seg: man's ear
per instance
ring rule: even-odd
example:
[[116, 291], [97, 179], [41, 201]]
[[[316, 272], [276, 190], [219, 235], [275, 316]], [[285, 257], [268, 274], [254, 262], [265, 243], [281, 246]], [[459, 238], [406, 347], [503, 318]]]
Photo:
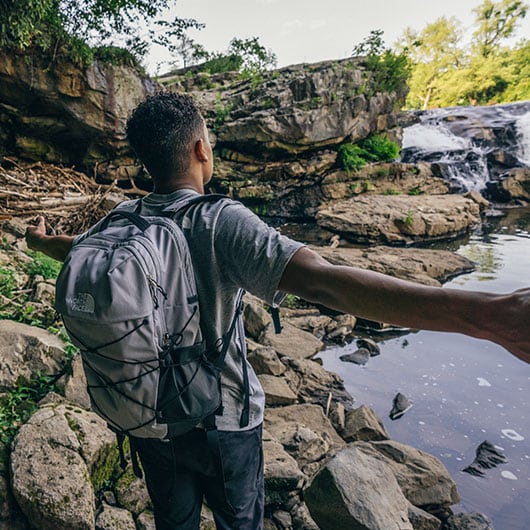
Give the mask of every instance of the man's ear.
[[200, 139], [195, 143], [194, 148], [194, 152], [197, 159], [201, 162], [207, 162], [208, 160], [208, 152], [206, 148], [206, 145], [203, 139]]

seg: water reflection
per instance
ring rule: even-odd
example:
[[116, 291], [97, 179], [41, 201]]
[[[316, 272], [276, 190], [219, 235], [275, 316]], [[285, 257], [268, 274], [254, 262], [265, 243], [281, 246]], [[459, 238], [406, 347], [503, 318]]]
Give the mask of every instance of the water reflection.
[[[366, 404], [375, 410], [392, 439], [415, 446], [440, 458], [457, 483], [462, 500], [455, 511], [479, 511], [489, 516], [497, 530], [522, 530], [530, 527], [530, 449], [528, 443], [530, 435], [529, 399], [530, 367], [497, 345], [456, 334], [418, 332], [399, 337], [379, 339], [381, 355], [372, 359], [364, 366], [340, 362], [340, 356], [345, 351], [340, 347], [326, 349], [321, 355], [325, 367], [343, 377], [347, 388], [356, 400], [355, 406]], [[459, 252], [477, 262], [477, 271], [452, 280], [448, 287], [505, 292], [529, 285], [528, 264], [530, 260], [530, 209], [507, 210], [504, 217], [487, 220], [482, 227], [460, 244]], [[476, 449], [485, 439], [501, 449], [508, 462], [494, 469], [485, 469], [483, 478], [461, 472], [475, 457]], [[387, 418], [394, 396], [399, 392], [410, 398], [415, 406], [395, 422]]]

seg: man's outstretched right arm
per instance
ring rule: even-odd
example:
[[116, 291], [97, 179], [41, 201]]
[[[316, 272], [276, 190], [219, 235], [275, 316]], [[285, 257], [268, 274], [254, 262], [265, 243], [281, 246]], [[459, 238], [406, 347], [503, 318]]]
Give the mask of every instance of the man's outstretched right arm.
[[25, 237], [28, 247], [41, 252], [59, 261], [64, 261], [73, 244], [74, 236], [58, 235], [47, 235], [44, 217], [40, 216], [38, 224], [27, 229]]
[[522, 360], [530, 363], [530, 289], [523, 289], [507, 294], [499, 294], [430, 287], [398, 279], [372, 271], [349, 267], [332, 265], [307, 247], [298, 250], [286, 267], [279, 286], [281, 290], [340, 311], [373, 320], [418, 329], [463, 333], [474, 337], [487, 339], [500, 344]]

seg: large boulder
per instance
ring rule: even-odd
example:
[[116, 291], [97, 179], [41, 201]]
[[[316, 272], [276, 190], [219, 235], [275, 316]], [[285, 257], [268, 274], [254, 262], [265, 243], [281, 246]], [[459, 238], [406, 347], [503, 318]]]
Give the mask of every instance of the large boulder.
[[14, 442], [10, 461], [13, 493], [22, 511], [34, 527], [44, 530], [94, 530], [95, 506], [94, 491], [110, 478], [117, 463], [115, 436], [107, 429], [105, 422], [93, 413], [82, 410], [74, 405], [51, 403], [40, 408], [20, 430]]
[[472, 199], [457, 195], [393, 196], [364, 194], [358, 197], [336, 203], [320, 209], [317, 215], [317, 222], [322, 227], [344, 235], [355, 242], [368, 243], [387, 243], [402, 244], [410, 242], [453, 238], [466, 232], [479, 221], [480, 208]]
[[15, 387], [19, 379], [29, 380], [33, 378], [36, 373], [53, 376], [58, 375], [63, 371], [66, 362], [63, 341], [56, 336], [43, 329], [13, 321], [2, 320], [0, 326], [0, 391]]
[[320, 471], [305, 490], [304, 497], [312, 517], [322, 530], [414, 530], [408, 518], [408, 509], [409, 503], [403, 494], [393, 474], [385, 464], [361, 451], [357, 446], [352, 445], [337, 453]]
[[354, 445], [362, 452], [385, 463], [395, 476], [406, 498], [414, 505], [437, 516], [448, 513], [448, 507], [460, 501], [454, 481], [445, 467], [437, 458], [413, 447], [391, 440], [386, 441], [364, 442], [355, 442]]

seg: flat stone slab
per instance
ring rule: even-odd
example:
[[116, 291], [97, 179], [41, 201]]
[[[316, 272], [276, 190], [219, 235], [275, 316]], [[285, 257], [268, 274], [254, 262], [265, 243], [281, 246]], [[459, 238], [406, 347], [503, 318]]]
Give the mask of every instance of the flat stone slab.
[[428, 285], [436, 286], [454, 276], [473, 271], [476, 267], [472, 261], [451, 251], [414, 248], [401, 248], [385, 246], [378, 246], [365, 249], [360, 249], [339, 247], [335, 248], [327, 247], [311, 247], [320, 255], [332, 263], [338, 265], [344, 265], [373, 270], [379, 272], [403, 279], [409, 280]]
[[317, 217], [317, 223], [324, 228], [342, 234], [353, 241], [361, 243], [385, 243], [402, 244], [410, 242], [454, 238], [466, 232], [479, 221], [480, 206], [471, 199], [458, 195], [389, 196], [381, 195], [362, 195], [357, 197], [335, 203], [319, 210]]

